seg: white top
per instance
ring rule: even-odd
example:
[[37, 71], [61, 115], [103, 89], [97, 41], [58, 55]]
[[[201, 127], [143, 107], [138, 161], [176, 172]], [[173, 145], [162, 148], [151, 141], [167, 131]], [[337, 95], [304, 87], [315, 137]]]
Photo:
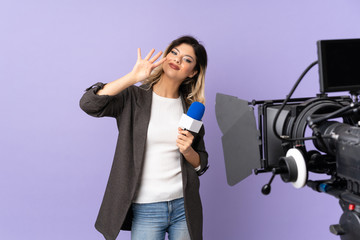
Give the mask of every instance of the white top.
[[183, 187], [180, 160], [180, 153], [176, 143], [178, 132], [179, 121], [183, 113], [182, 101], [180, 97], [176, 99], [163, 97], [159, 96], [153, 92], [150, 120], [148, 128], [144, 164], [141, 183], [134, 201], [136, 203], [148, 203], [164, 201], [169, 201], [183, 197]]

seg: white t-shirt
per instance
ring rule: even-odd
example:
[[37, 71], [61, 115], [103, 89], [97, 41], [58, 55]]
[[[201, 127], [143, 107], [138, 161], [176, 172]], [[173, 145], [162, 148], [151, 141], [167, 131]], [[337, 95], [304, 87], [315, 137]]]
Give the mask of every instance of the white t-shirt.
[[183, 187], [180, 160], [180, 152], [176, 145], [176, 141], [178, 134], [178, 127], [179, 121], [183, 112], [182, 102], [180, 97], [176, 99], [163, 97], [159, 96], [153, 92], [151, 112], [147, 135], [144, 164], [141, 180], [141, 183], [134, 201], [136, 203], [148, 203], [164, 201], [169, 201], [183, 197]]

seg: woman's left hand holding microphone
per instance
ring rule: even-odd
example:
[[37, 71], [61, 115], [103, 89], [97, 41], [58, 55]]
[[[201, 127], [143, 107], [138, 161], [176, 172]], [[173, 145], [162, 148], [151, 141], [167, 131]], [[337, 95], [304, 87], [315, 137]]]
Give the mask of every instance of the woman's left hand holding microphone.
[[186, 160], [195, 168], [197, 168], [200, 164], [200, 158], [198, 153], [193, 149], [191, 145], [192, 145], [194, 138], [194, 137], [190, 132], [179, 127], [178, 130], [179, 135], [178, 136], [176, 143], [178, 148], [179, 148], [180, 153], [182, 153]]
[[178, 133], [179, 133], [176, 143], [177, 141], [177, 146], [179, 147], [179, 151], [184, 155], [189, 152], [192, 148], [191, 146], [193, 141], [194, 137], [190, 132], [179, 127], [178, 129]]

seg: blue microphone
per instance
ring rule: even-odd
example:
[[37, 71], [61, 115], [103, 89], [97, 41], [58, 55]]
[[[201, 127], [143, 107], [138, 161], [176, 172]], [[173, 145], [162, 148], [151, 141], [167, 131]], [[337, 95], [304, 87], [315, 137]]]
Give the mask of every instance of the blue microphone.
[[201, 121], [202, 118], [204, 114], [205, 108], [204, 104], [203, 104], [199, 102], [193, 102], [190, 106], [187, 112], [187, 115], [190, 117], [199, 121]]
[[182, 129], [184, 129], [197, 133], [199, 132], [202, 125], [202, 121], [201, 120], [204, 114], [205, 108], [205, 107], [202, 103], [198, 102], [193, 102], [190, 106], [187, 112], [187, 114], [183, 114], [180, 120], [179, 125]]

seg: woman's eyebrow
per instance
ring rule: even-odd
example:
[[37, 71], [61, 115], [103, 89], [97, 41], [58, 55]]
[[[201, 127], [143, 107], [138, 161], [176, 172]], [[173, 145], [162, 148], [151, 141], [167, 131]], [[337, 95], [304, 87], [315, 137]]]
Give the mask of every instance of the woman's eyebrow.
[[[192, 59], [193, 59], [194, 62], [195, 60], [192, 56], [188, 55], [184, 55], [190, 57]], [[178, 51], [180, 54], [180, 52], [175, 46], [174, 49]]]

